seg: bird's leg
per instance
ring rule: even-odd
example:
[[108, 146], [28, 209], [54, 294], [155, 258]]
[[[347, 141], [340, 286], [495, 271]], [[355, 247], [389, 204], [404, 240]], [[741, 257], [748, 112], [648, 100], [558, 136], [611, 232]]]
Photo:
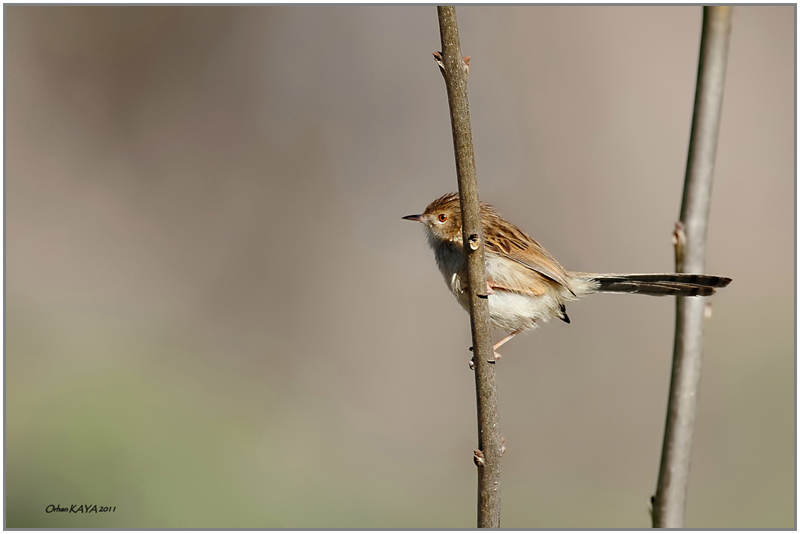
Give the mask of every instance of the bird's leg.
[[520, 333], [525, 329], [523, 328], [519, 328], [508, 335], [500, 341], [493, 346], [494, 356], [495, 360], [500, 359], [501, 355], [497, 351], [497, 349], [509, 341], [515, 336]]

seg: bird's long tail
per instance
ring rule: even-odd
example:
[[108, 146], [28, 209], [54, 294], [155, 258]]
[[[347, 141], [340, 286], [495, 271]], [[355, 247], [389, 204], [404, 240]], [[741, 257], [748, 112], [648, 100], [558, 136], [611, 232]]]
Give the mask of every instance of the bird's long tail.
[[631, 293], [655, 296], [708, 296], [714, 294], [717, 288], [724, 288], [731, 282], [730, 278], [712, 275], [671, 273], [657, 274], [607, 274], [585, 273], [571, 273], [572, 277], [583, 282], [589, 292], [622, 293]]

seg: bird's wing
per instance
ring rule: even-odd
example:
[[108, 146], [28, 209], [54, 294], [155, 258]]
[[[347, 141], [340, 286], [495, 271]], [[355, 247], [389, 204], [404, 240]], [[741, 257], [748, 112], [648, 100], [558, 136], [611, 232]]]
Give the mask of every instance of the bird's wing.
[[[541, 245], [515, 226], [498, 217], [492, 219], [491, 224], [483, 224], [486, 241], [485, 246], [488, 251], [507, 259], [541, 276], [561, 285], [574, 294], [569, 282], [569, 277], [563, 268]], [[532, 289], [538, 289], [535, 277], [513, 276], [513, 270], [510, 278], [515, 280], [522, 277], [521, 284], [510, 284], [514, 286], [521, 285], [530, 285]]]

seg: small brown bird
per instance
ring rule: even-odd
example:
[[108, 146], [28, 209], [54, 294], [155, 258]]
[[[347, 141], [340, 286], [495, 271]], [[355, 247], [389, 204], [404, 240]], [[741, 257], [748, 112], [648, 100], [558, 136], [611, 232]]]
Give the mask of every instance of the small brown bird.
[[[570, 323], [565, 304], [581, 296], [597, 292], [614, 293], [634, 293], [657, 296], [710, 296], [719, 288], [727, 286], [732, 279], [713, 275], [668, 273], [662, 274], [602, 274], [567, 271], [537, 242], [520, 229], [503, 219], [495, 209], [484, 203], [480, 203], [481, 218], [485, 239], [485, 264], [491, 325], [510, 333], [493, 347], [495, 351], [514, 336], [554, 317]], [[463, 308], [469, 312], [469, 299], [467, 289], [467, 266], [462, 237], [460, 202], [458, 194], [450, 193], [432, 202], [421, 215], [406, 215], [403, 219], [421, 222], [425, 227], [429, 244], [434, 251], [436, 262], [448, 286]]]

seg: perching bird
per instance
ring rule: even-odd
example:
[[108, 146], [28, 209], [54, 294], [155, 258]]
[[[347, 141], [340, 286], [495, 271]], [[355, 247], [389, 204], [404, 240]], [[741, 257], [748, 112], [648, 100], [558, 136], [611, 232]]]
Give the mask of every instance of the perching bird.
[[[485, 264], [489, 310], [492, 325], [509, 333], [504, 339], [494, 345], [494, 351], [515, 336], [555, 317], [569, 323], [565, 303], [595, 292], [616, 293], [634, 293], [657, 296], [710, 296], [719, 288], [727, 286], [732, 279], [713, 275], [668, 273], [660, 274], [602, 274], [567, 271], [538, 243], [517, 227], [503, 219], [495, 209], [482, 202], [480, 207], [485, 243]], [[429, 244], [434, 251], [436, 262], [448, 286], [464, 309], [469, 310], [469, 298], [467, 290], [467, 265], [462, 238], [460, 203], [458, 194], [451, 192], [428, 205], [423, 214], [406, 216], [402, 219], [421, 222], [425, 227]]]

